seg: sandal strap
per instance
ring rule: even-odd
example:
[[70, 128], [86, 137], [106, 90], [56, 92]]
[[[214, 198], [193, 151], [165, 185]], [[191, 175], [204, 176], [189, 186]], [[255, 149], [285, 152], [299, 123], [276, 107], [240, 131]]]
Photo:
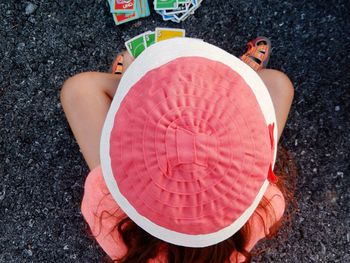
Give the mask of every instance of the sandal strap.
[[123, 70], [123, 65], [124, 59], [123, 55], [118, 55], [113, 64], [112, 69], [112, 73], [115, 74], [122, 74]]
[[253, 54], [250, 55], [262, 61], [263, 60], [265, 59], [266, 55], [266, 54], [259, 52], [261, 51], [256, 50]]
[[115, 74], [119, 74], [117, 75], [122, 74], [123, 70], [123, 66], [122, 65], [118, 65], [115, 70], [114, 73]]
[[250, 58], [250, 57], [245, 54], [241, 56], [241, 60], [244, 62], [256, 71], [258, 71], [260, 66], [262, 66], [256, 62]]
[[[248, 51], [244, 54], [251, 55], [256, 56], [254, 55], [260, 53], [265, 54], [263, 53], [268, 54], [269, 50], [267, 45], [262, 45], [255, 47], [248, 49]], [[264, 52], [261, 52], [262, 51]]]

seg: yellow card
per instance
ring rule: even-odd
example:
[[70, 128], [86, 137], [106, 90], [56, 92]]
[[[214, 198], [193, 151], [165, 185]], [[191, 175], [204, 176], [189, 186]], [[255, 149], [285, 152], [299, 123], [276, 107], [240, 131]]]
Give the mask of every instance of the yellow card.
[[169, 39], [179, 37], [185, 37], [185, 31], [184, 29], [166, 28], [156, 28], [155, 31], [156, 38], [156, 42], [158, 42]]

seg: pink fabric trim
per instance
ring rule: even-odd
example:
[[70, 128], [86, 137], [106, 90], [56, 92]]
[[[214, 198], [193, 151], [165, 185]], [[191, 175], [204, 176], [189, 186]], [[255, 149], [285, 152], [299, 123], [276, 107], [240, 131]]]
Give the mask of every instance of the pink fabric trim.
[[[120, 236], [117, 231], [113, 231], [114, 226], [119, 222], [118, 218], [122, 218], [126, 215], [119, 207], [110, 194], [103, 178], [101, 168], [99, 165], [89, 173], [85, 183], [85, 189], [81, 207], [81, 210], [83, 215], [98, 243], [109, 256], [113, 259], [117, 259], [126, 254], [127, 249]], [[246, 248], [249, 252], [261, 238], [265, 238], [265, 232], [268, 233], [268, 229], [264, 229], [261, 217], [271, 225], [274, 223], [266, 217], [264, 211], [257, 210], [249, 220], [251, 224], [252, 235]], [[275, 211], [277, 220], [281, 218], [284, 212], [285, 207], [285, 203], [283, 195], [277, 187], [270, 184], [264, 196], [270, 201]], [[163, 252], [154, 260], [149, 260], [149, 263], [167, 263], [166, 256]], [[244, 261], [244, 256], [236, 253], [232, 253], [230, 262], [234, 263]], [[114, 216], [110, 216], [103, 211], [107, 211]]]

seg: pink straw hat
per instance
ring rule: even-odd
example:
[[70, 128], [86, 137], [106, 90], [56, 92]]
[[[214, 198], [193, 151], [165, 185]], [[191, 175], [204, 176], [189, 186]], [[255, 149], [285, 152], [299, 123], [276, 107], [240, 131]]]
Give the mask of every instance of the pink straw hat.
[[167, 242], [188, 247], [206, 247], [220, 242], [230, 237], [244, 225], [255, 210], [268, 187], [269, 181], [274, 180], [273, 168], [276, 152], [274, 145], [277, 136], [275, 111], [267, 89], [257, 73], [237, 58], [219, 48], [199, 40], [187, 38], [177, 38], [157, 43], [144, 51], [133, 63], [123, 75], [103, 128], [101, 143], [101, 162], [104, 179], [113, 197], [126, 214], [137, 224], [152, 235]]

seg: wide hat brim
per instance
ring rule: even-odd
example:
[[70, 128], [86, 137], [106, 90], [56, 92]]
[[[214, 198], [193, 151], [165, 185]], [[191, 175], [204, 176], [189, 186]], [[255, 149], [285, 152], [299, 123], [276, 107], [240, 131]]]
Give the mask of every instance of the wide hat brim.
[[100, 153], [103, 175], [110, 192], [118, 204], [133, 221], [146, 231], [160, 239], [173, 244], [190, 247], [204, 247], [219, 243], [236, 233], [248, 220], [260, 202], [268, 186], [268, 173], [273, 167], [276, 154], [277, 129], [270, 129], [277, 122], [272, 101], [267, 89], [257, 73], [239, 59], [219, 48], [199, 40], [187, 38], [177, 38], [157, 43], [148, 48], [134, 61], [123, 75], [107, 116], [102, 132]]

